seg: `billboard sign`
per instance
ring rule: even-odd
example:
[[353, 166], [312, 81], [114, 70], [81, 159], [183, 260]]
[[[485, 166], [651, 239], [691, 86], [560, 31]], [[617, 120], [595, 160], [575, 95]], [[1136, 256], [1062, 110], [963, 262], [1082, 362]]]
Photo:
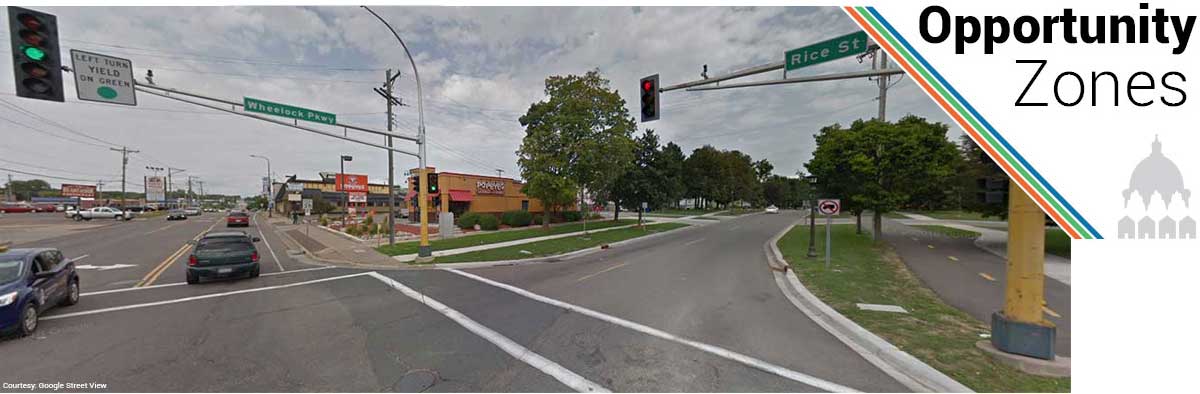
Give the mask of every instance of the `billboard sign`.
[[352, 203], [367, 203], [367, 193], [363, 192], [351, 192], [348, 196], [348, 201]]
[[336, 174], [336, 191], [351, 192], [362, 192], [364, 193], [368, 191], [368, 180], [366, 175], [346, 174]]
[[73, 197], [94, 198], [96, 193], [96, 186], [91, 185], [62, 184], [62, 190], [61, 195], [65, 197]]
[[146, 193], [146, 201], [153, 201], [157, 202], [166, 200], [165, 191], [165, 177], [159, 176], [147, 176], [145, 181]]

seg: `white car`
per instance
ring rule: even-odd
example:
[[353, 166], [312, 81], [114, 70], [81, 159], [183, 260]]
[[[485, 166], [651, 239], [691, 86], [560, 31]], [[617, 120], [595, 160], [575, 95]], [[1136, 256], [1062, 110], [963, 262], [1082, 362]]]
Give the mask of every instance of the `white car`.
[[769, 205], [765, 210], [765, 213], [770, 214], [775, 214], [779, 213], [779, 208], [773, 205]]
[[76, 213], [73, 219], [77, 220], [108, 219], [129, 220], [133, 217], [132, 213], [109, 207], [95, 207], [86, 210], [82, 210]]

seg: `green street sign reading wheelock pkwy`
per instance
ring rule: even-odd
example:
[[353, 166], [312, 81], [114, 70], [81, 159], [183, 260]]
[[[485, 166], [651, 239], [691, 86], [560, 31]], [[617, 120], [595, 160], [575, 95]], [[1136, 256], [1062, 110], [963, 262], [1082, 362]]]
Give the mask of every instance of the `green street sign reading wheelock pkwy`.
[[866, 52], [868, 41], [867, 34], [862, 31], [849, 34], [785, 52], [785, 71], [788, 71]]
[[247, 112], [253, 112], [284, 117], [313, 122], [334, 125], [337, 123], [335, 114], [266, 101], [248, 97], [244, 97], [244, 107]]

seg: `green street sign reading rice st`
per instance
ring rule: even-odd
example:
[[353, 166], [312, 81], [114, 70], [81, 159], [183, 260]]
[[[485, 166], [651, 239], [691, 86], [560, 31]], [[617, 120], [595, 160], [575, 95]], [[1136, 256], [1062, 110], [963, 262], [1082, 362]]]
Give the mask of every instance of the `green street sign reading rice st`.
[[867, 34], [862, 31], [857, 32], [835, 38], [785, 52], [785, 71], [792, 70], [866, 52], [868, 41]]
[[244, 109], [248, 112], [253, 112], [284, 117], [312, 122], [334, 125], [337, 123], [335, 114], [308, 109], [256, 99], [248, 97], [244, 97]]

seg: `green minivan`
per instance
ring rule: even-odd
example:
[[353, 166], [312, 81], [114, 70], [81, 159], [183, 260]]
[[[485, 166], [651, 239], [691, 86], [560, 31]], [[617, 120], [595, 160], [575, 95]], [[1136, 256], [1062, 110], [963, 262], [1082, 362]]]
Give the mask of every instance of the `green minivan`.
[[258, 277], [260, 273], [259, 256], [253, 243], [262, 241], [256, 237], [252, 237], [241, 231], [223, 231], [206, 233], [200, 240], [191, 242], [194, 247], [188, 259], [186, 279], [188, 284], [195, 284], [204, 278], [220, 279], [219, 278], [245, 277], [251, 278]]

